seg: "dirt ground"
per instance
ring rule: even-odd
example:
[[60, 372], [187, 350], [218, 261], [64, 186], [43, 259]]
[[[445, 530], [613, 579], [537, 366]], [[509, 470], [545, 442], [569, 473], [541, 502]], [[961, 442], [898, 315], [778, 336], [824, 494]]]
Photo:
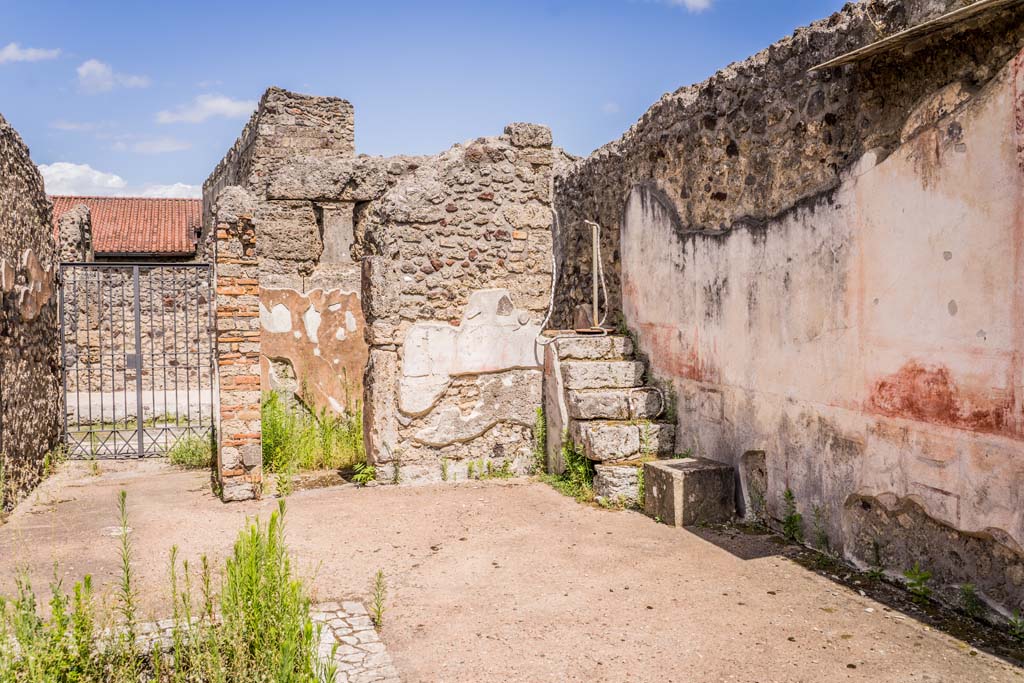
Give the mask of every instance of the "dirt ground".
[[[764, 541], [750, 540], [742, 552], [731, 552], [697, 534], [661, 525], [635, 512], [616, 512], [580, 505], [538, 482], [518, 480], [423, 487], [329, 488], [297, 492], [288, 499], [288, 539], [302, 574], [310, 578], [317, 599], [367, 599], [373, 573], [383, 568], [390, 588], [382, 637], [406, 681], [735, 681], [739, 682], [910, 681], [1024, 681], [1024, 671], [797, 565]], [[211, 495], [207, 473], [178, 471], [161, 462], [104, 463], [98, 477], [83, 463], [67, 463], [0, 526], [0, 592], [10, 593], [15, 567], [28, 568], [38, 589], [46, 586], [56, 561], [67, 585], [87, 572], [107, 591], [117, 576], [116, 495], [126, 489], [145, 617], [167, 617], [167, 556], [173, 544], [184, 558], [224, 558], [246, 517], [269, 516], [277, 500], [223, 505]]]

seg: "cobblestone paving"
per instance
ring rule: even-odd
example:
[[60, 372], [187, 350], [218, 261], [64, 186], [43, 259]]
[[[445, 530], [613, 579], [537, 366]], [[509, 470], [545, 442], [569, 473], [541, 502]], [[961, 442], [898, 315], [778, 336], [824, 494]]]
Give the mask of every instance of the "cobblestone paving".
[[328, 602], [313, 606], [312, 613], [314, 623], [323, 624], [319, 649], [321, 657], [329, 657], [333, 649], [337, 646], [334, 657], [338, 664], [337, 683], [398, 683], [401, 679], [364, 606], [357, 602]]
[[[400, 683], [400, 677], [364, 606], [358, 602], [326, 602], [311, 607], [311, 616], [315, 625], [322, 625], [318, 654], [325, 659], [331, 657], [333, 651], [338, 666], [336, 683]], [[162, 650], [168, 652], [172, 649], [174, 619], [164, 619], [159, 621], [139, 624], [138, 644], [143, 651], [149, 651], [158, 641]]]

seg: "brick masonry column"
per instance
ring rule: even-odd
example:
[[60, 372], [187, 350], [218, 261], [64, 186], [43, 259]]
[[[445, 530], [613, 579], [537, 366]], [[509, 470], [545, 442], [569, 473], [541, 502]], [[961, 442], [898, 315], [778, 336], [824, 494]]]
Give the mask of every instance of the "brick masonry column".
[[236, 221], [218, 223], [216, 233], [215, 279], [217, 312], [217, 352], [219, 403], [218, 445], [217, 464], [222, 500], [227, 501], [245, 500], [259, 497], [262, 489], [260, 353], [259, 280], [255, 230], [250, 217], [238, 216]]

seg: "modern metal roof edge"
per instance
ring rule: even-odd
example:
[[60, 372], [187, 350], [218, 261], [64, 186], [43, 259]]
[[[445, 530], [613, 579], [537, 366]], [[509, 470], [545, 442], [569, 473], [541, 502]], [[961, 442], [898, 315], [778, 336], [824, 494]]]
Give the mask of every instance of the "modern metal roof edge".
[[916, 39], [937, 31], [953, 26], [958, 23], [990, 11], [994, 11], [1020, 4], [1024, 4], [1024, 0], [979, 0], [973, 4], [957, 9], [935, 18], [916, 25], [877, 41], [810, 68], [809, 72], [849, 64], [905, 45]]

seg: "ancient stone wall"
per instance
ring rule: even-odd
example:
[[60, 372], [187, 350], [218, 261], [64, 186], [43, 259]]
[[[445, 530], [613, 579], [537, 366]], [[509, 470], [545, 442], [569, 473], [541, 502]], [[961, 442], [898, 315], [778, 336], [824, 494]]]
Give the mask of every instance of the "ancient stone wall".
[[217, 467], [222, 499], [226, 501], [243, 500], [258, 497], [262, 490], [262, 463], [260, 407], [260, 356], [259, 269], [257, 253], [257, 233], [252, 220], [254, 200], [243, 189], [232, 187], [222, 192], [214, 209], [216, 220], [216, 251], [215, 274], [216, 302], [216, 344], [219, 396]]
[[526, 472], [530, 465], [531, 431], [540, 401], [542, 355], [536, 342], [548, 307], [551, 278], [551, 185], [553, 169], [565, 156], [553, 147], [549, 129], [531, 124], [511, 124], [500, 137], [478, 139], [421, 162], [365, 210], [360, 231], [369, 255], [364, 261], [363, 294], [370, 352], [364, 425], [368, 450], [382, 478], [421, 482], [466, 478], [468, 470]]
[[558, 285], [556, 324], [569, 322], [577, 306], [590, 303], [590, 237], [584, 219], [601, 222], [612, 319], [624, 319], [656, 376], [675, 391], [677, 404], [677, 446], [738, 467], [743, 508], [775, 520], [786, 516], [783, 494], [791, 489], [810, 538], [864, 564], [880, 563], [896, 577], [918, 560], [950, 594], [963, 582], [974, 582], [992, 605], [1024, 607], [1024, 286], [1022, 137], [1024, 16], [1019, 6], [992, 10], [854, 65], [811, 71], [813, 66], [964, 4], [921, 0], [876, 0], [852, 4], [703, 82], [663, 97], [622, 137], [580, 163], [556, 183]]
[[[240, 187], [252, 198], [252, 223], [257, 235], [259, 296], [262, 327], [261, 389], [291, 392], [315, 412], [326, 410], [340, 413], [357, 409], [362, 396], [362, 375], [367, 355], [359, 293], [359, 264], [354, 250], [354, 217], [357, 201], [368, 198], [358, 178], [350, 183], [354, 166], [354, 119], [351, 104], [338, 98], [305, 96], [272, 87], [265, 93], [258, 108], [239, 139], [204, 185], [204, 215], [210, 216], [219, 195], [228, 187]], [[317, 173], [317, 169], [327, 169], [329, 178]], [[379, 169], [373, 180], [381, 180], [384, 172]], [[381, 192], [370, 188], [370, 197]]]
[[60, 434], [61, 398], [59, 382], [55, 244], [51, 223], [51, 206], [45, 195], [41, 175], [29, 157], [29, 151], [13, 128], [0, 115], [0, 511], [9, 509], [41, 479], [46, 454], [57, 446]]

